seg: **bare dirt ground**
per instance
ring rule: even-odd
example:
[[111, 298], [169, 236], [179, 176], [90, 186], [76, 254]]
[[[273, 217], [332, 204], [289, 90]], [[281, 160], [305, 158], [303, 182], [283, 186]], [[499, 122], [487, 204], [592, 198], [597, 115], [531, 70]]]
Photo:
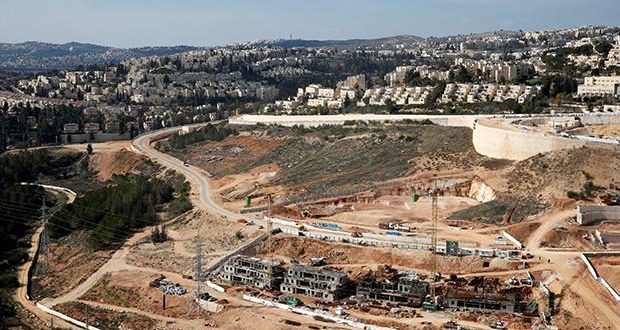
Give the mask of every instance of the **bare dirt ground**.
[[565, 198], [568, 191], [580, 191], [585, 183], [590, 180], [596, 185], [606, 187], [612, 182], [618, 182], [620, 178], [620, 153], [603, 149], [575, 148], [540, 154], [516, 163], [508, 169], [488, 176], [488, 181], [496, 190], [526, 196], [536, 196], [544, 199]]
[[[570, 290], [565, 289], [561, 291], [559, 303], [556, 307], [559, 311], [553, 320], [559, 329], [584, 329], [607, 330], [617, 329], [616, 325], [608, 323], [600, 317], [601, 311]], [[600, 290], [600, 284], [596, 283], [592, 281], [588, 272], [584, 271], [581, 275], [584, 280], [579, 282], [583, 286], [577, 290], [581, 291], [590, 290], [597, 294], [606, 294]], [[610, 301], [609, 304], [615, 304]]]
[[[368, 226], [376, 228], [379, 223], [384, 222], [402, 222], [414, 226], [431, 220], [431, 198], [421, 198], [415, 203], [412, 201], [410, 196], [382, 196], [370, 203], [351, 203], [354, 212], [348, 212], [329, 217], [326, 219], [347, 224]], [[465, 197], [446, 196], [438, 198], [438, 218], [446, 218], [453, 212], [480, 204], [476, 200]]]
[[[345, 270], [354, 278], [381, 269], [386, 265], [390, 265], [396, 268], [405, 268], [419, 270], [421, 274], [425, 274], [431, 266], [431, 253], [423, 251], [368, 247], [363, 247], [347, 244], [333, 243], [327, 244], [323, 241], [309, 238], [291, 237], [279, 237], [274, 240], [272, 257], [287, 261], [296, 260], [302, 263], [309, 263], [309, 258], [320, 257], [325, 257], [328, 266]], [[446, 274], [457, 274], [489, 272], [516, 269], [519, 263], [510, 262], [496, 258], [492, 259], [487, 259], [475, 256], [456, 257], [446, 256], [438, 256], [438, 270]], [[483, 261], [490, 261], [490, 267], [483, 267]], [[267, 251], [264, 245], [261, 254]]]
[[[168, 317], [181, 317], [183, 314], [187, 316], [190, 310], [191, 295], [178, 296], [166, 295], [166, 309], [163, 308], [163, 292], [158, 288], [149, 287], [149, 282], [158, 276], [151, 273], [146, 273], [138, 271], [121, 271], [119, 272], [106, 274], [99, 282], [83, 295], [80, 300], [91, 301], [123, 307], [134, 308], [144, 311]], [[185, 287], [189, 291], [191, 288]]]
[[620, 125], [591, 125], [570, 130], [569, 132], [576, 135], [585, 135], [606, 136], [620, 136]]
[[598, 256], [596, 257], [590, 257], [590, 259], [593, 263], [598, 273], [613, 287], [617, 290], [620, 290], [620, 256]]
[[506, 231], [518, 240], [524, 242], [529, 236], [533, 232], [541, 225], [537, 222], [523, 222], [513, 225], [506, 228]]
[[103, 329], [123, 329], [130, 330], [153, 329], [164, 329], [165, 324], [141, 315], [130, 313], [121, 313], [96, 307], [90, 305], [87, 307], [84, 303], [74, 302], [70, 302], [56, 306], [58, 311], [75, 319], [85, 321], [87, 316], [86, 311], [88, 307], [88, 319], [89, 325]]
[[589, 232], [589, 230], [572, 226], [560, 226], [553, 229], [546, 234], [542, 246], [552, 248], [569, 248], [584, 251], [591, 250], [592, 246], [583, 236]]
[[114, 251], [104, 250], [92, 252], [85, 246], [85, 237], [89, 234], [82, 232], [76, 232], [57, 241], [50, 244], [49, 251], [50, 257], [48, 261], [49, 270], [47, 275], [33, 282], [33, 291], [35, 296], [42, 297], [58, 297], [70, 291], [91, 275], [104, 264], [108, 261]]
[[248, 226], [227, 220], [196, 210], [188, 213], [166, 228], [170, 240], [160, 244], [154, 244], [147, 240], [143, 240], [131, 248], [127, 258], [128, 263], [140, 267], [147, 267], [182, 274], [192, 274], [193, 260], [195, 253], [195, 238], [199, 231], [203, 255], [203, 264], [209, 265], [219, 257], [247, 242], [261, 234], [255, 226]]

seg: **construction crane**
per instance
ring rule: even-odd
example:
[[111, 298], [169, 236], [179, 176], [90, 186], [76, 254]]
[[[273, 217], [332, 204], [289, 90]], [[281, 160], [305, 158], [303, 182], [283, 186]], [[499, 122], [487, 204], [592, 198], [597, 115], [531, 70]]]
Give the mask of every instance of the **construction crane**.
[[[422, 307], [427, 310], [437, 310], [438, 306], [436, 302], [436, 290], [433, 282], [435, 281], [438, 270], [437, 261], [437, 247], [438, 243], [437, 236], [438, 228], [437, 230], [438, 222], [438, 197], [441, 191], [437, 186], [437, 182], [434, 182], [433, 187], [428, 189], [428, 195], [431, 199], [431, 219], [432, 223], [431, 230], [431, 266], [430, 279], [431, 279], [429, 291], [430, 301], [423, 302]], [[412, 196], [412, 200], [416, 203], [420, 196], [415, 192]]]
[[272, 249], [272, 237], [273, 229], [272, 227], [273, 225], [271, 209], [272, 205], [272, 195], [268, 193], [267, 197], [268, 201], [268, 208], [267, 235], [268, 233], [267, 240], [267, 259], [269, 262], [269, 267], [268, 272], [269, 278], [272, 278], [272, 266], [273, 262], [271, 257]]
[[432, 219], [431, 242], [432, 253], [431, 256], [431, 282], [430, 289], [431, 305], [427, 306], [435, 310], [437, 307], [435, 300], [436, 294], [435, 286], [433, 283], [435, 280], [437, 272], [437, 235], [438, 213], [438, 199], [439, 189], [437, 188], [435, 182], [435, 187], [429, 191], [430, 196], [432, 200], [431, 206], [432, 210]]

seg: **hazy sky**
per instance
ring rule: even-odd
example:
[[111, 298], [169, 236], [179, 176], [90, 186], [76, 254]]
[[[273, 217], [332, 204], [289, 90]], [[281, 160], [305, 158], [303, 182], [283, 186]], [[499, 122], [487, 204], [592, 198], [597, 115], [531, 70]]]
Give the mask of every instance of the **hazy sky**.
[[0, 0], [0, 42], [43, 41], [61, 43], [72, 41], [87, 42], [120, 47], [130, 47], [152, 45], [180, 45], [211, 46], [258, 39], [288, 37], [310, 39], [333, 39], [370, 38], [401, 34], [411, 34], [423, 36], [479, 32], [499, 29], [528, 30], [578, 26], [588, 24], [620, 25], [620, 0], [302, 0], [53, 0]]

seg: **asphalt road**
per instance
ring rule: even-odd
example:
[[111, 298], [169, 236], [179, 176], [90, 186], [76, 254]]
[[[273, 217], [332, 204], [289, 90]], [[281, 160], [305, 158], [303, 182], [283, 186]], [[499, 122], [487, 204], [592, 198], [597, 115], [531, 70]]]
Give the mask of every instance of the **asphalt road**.
[[[135, 150], [147, 156], [153, 160], [158, 162], [164, 166], [185, 175], [186, 179], [191, 182], [192, 189], [198, 196], [200, 203], [203, 204], [204, 208], [216, 214], [232, 219], [240, 219], [245, 217], [241, 214], [224, 209], [213, 200], [210, 194], [209, 182], [207, 181], [205, 172], [195, 167], [183, 164], [183, 162], [167, 154], [160, 152], [151, 146], [151, 143], [168, 136], [180, 130], [180, 127], [174, 127], [142, 135], [133, 140], [132, 145]], [[195, 124], [189, 126], [192, 128], [205, 126], [207, 124]]]

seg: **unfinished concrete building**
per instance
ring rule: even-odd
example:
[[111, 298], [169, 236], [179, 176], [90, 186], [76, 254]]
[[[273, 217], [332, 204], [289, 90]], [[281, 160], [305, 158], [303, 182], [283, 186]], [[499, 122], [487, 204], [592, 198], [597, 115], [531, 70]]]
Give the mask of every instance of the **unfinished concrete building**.
[[479, 292], [453, 289], [448, 291], [445, 297], [445, 306], [449, 308], [501, 312], [514, 313], [516, 304], [516, 295], [510, 294], [485, 293]]
[[298, 264], [294, 264], [285, 275], [284, 280], [280, 287], [280, 291], [284, 293], [297, 294], [320, 298], [327, 301], [332, 301], [346, 297], [351, 293], [351, 283], [345, 273], [336, 271], [303, 266]]
[[429, 291], [429, 283], [419, 280], [416, 274], [401, 273], [396, 275], [389, 279], [379, 280], [372, 276], [369, 276], [363, 279], [358, 283], [356, 295], [358, 298], [370, 300], [391, 302], [413, 307], [418, 307], [421, 305]]
[[264, 260], [254, 257], [250, 257], [241, 255], [237, 255], [229, 259], [224, 266], [219, 276], [221, 281], [231, 284], [239, 284], [253, 286], [260, 289], [277, 290], [282, 280], [284, 271], [279, 261], [270, 261]]

